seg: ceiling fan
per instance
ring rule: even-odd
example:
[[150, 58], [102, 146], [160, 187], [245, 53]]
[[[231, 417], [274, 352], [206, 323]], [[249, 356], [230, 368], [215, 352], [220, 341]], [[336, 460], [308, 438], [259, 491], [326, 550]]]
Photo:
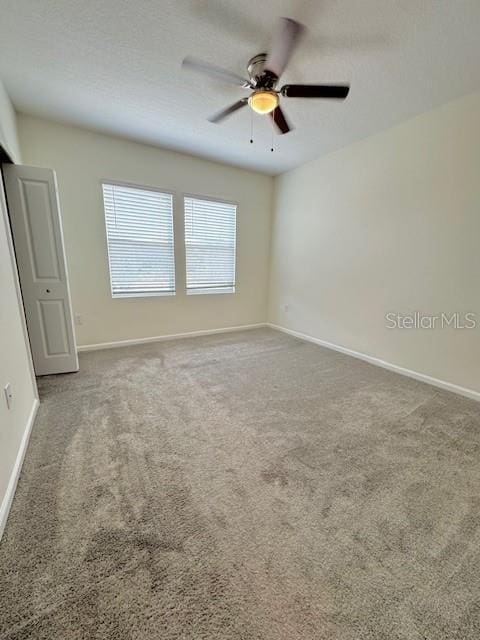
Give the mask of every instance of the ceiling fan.
[[261, 53], [251, 58], [247, 65], [248, 79], [215, 65], [187, 56], [183, 62], [183, 67], [207, 75], [216, 80], [238, 86], [251, 92], [249, 96], [243, 98], [208, 118], [209, 122], [218, 123], [248, 104], [258, 114], [268, 114], [280, 134], [288, 133], [291, 129], [280, 105], [280, 96], [287, 98], [304, 98], [345, 99], [349, 92], [349, 85], [288, 84], [277, 89], [277, 84], [302, 36], [306, 27], [291, 18], [280, 18], [278, 30], [273, 40], [269, 54]]

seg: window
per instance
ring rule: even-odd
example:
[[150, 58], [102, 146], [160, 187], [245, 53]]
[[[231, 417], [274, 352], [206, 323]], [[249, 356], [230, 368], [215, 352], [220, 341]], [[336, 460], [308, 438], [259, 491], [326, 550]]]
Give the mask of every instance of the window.
[[187, 294], [212, 293], [230, 293], [235, 291], [235, 254], [236, 232], [236, 205], [231, 203], [215, 201], [208, 199], [188, 196], [184, 198], [185, 218], [186, 281]]
[[109, 183], [102, 183], [103, 192], [112, 297], [166, 295], [175, 293], [174, 242], [173, 225], [173, 198], [171, 194], [148, 188]]

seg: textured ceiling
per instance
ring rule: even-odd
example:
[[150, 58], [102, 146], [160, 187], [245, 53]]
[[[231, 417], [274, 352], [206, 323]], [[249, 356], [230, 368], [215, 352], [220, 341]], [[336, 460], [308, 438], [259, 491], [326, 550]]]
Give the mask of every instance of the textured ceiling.
[[[275, 174], [392, 125], [480, 87], [480, 0], [319, 0], [315, 1], [231, 0], [101, 0], [2, 0], [0, 4], [0, 74], [17, 110], [75, 124]], [[249, 108], [237, 113], [221, 125], [208, 123], [207, 116], [244, 95], [243, 90], [215, 83], [180, 69], [184, 55], [191, 54], [221, 65], [243, 75], [248, 58], [267, 48], [275, 19], [282, 15], [297, 18], [308, 26], [309, 31], [282, 80], [286, 82], [351, 82], [351, 94], [345, 102], [284, 99], [283, 106], [296, 130], [284, 136], [274, 136], [275, 152], [270, 152], [272, 136], [269, 118], [254, 115], [254, 144], [249, 143], [252, 118]]]

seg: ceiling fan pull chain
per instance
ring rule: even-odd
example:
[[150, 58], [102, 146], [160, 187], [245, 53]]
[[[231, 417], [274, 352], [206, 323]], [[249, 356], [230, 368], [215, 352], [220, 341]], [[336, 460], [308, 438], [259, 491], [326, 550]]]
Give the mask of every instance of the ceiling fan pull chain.
[[271, 134], [271, 147], [270, 151], [273, 152], [274, 152], [274, 148], [273, 135], [273, 129], [272, 127]]
[[250, 143], [253, 144], [253, 112], [251, 112], [251, 132]]

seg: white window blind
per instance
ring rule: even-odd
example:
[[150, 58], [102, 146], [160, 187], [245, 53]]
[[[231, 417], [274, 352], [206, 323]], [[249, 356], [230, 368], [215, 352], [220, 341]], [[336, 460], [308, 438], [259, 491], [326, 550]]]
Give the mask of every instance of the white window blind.
[[175, 293], [174, 240], [172, 195], [151, 189], [103, 182], [103, 191], [112, 297], [142, 296]]
[[187, 294], [206, 293], [222, 293], [235, 291], [235, 256], [236, 234], [236, 205], [228, 203], [188, 196], [184, 198], [185, 220], [186, 278]]

